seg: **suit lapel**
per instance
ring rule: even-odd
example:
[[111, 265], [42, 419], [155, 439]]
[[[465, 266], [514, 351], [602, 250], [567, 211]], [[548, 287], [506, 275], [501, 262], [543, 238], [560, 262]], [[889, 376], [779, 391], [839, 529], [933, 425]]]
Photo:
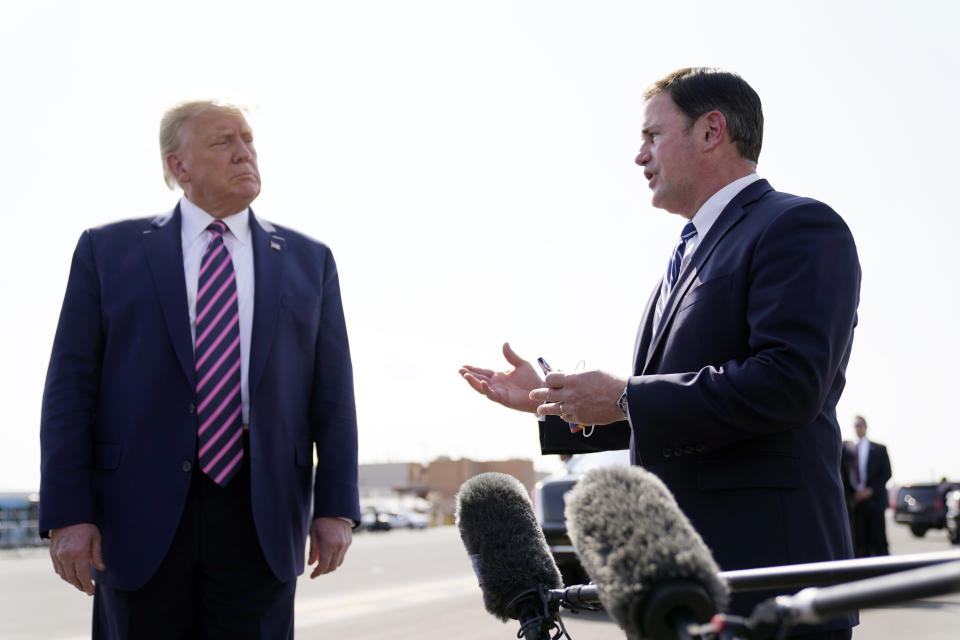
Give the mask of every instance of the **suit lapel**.
[[635, 342], [633, 356], [633, 371], [634, 375], [640, 374], [642, 365], [643, 365], [650, 347], [654, 309], [661, 287], [659, 281], [650, 296], [644, 311]]
[[194, 358], [189, 323], [189, 315], [183, 261], [182, 241], [180, 236], [181, 224], [180, 204], [176, 205], [173, 214], [155, 219], [151, 224], [151, 228], [143, 233], [142, 238], [143, 244], [169, 335], [178, 359], [184, 372], [191, 384], [195, 384], [195, 373]]
[[696, 249], [686, 267], [682, 270], [666, 304], [661, 322], [646, 354], [646, 359], [640, 374], [646, 373], [660, 344], [672, 321], [680, 301], [692, 285], [700, 271], [719, 243], [728, 233], [745, 215], [747, 205], [757, 200], [772, 188], [766, 180], [759, 180], [746, 187], [729, 202]]
[[281, 281], [286, 244], [285, 238], [278, 235], [275, 228], [268, 222], [259, 220], [250, 209], [250, 225], [252, 237], [255, 275], [254, 312], [249, 369], [249, 391], [251, 399], [256, 389], [271, 346], [276, 327], [280, 303]]

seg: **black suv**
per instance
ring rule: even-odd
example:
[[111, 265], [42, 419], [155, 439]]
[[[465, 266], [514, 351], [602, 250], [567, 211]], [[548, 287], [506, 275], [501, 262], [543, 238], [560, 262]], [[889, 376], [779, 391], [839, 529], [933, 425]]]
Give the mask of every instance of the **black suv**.
[[548, 477], [535, 486], [533, 499], [537, 517], [545, 536], [549, 548], [559, 568], [565, 585], [577, 584], [587, 582], [588, 578], [579, 561], [567, 533], [564, 513], [566, 497], [581, 476], [591, 469], [615, 465], [629, 466], [629, 452], [625, 450], [573, 455], [565, 464], [564, 473]]
[[894, 518], [895, 522], [908, 525], [912, 534], [916, 537], [923, 537], [929, 529], [941, 529], [945, 527], [945, 517], [946, 513], [945, 496], [948, 491], [953, 488], [953, 484], [941, 482], [937, 484], [912, 484], [903, 486], [899, 488], [894, 506]]

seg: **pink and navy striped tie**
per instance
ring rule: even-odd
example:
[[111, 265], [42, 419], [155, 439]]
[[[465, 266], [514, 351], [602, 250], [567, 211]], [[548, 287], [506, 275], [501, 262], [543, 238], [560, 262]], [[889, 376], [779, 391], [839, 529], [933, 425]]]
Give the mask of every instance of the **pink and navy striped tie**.
[[221, 486], [225, 486], [240, 468], [243, 457], [241, 402], [241, 360], [237, 290], [232, 260], [222, 238], [227, 226], [217, 219], [206, 228], [213, 236], [202, 258], [198, 282], [195, 353], [197, 379], [198, 457], [201, 470]]

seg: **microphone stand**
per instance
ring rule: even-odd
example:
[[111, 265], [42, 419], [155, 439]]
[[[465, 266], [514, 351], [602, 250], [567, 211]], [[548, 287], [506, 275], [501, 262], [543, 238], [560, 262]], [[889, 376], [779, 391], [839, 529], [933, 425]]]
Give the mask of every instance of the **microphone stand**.
[[717, 615], [707, 624], [696, 627], [693, 631], [695, 637], [708, 638], [746, 638], [751, 640], [770, 637], [776, 631], [781, 638], [796, 624], [818, 624], [855, 611], [960, 591], [960, 561], [953, 561], [827, 587], [807, 587], [793, 596], [779, 596], [760, 603], [747, 619], [737, 616]]
[[[720, 577], [725, 580], [733, 593], [758, 590], [786, 590], [817, 586], [834, 585], [960, 560], [960, 550], [903, 555], [875, 557], [719, 572]], [[547, 596], [550, 603], [563, 604], [573, 609], [594, 607], [600, 603], [596, 584], [589, 583], [548, 590]]]

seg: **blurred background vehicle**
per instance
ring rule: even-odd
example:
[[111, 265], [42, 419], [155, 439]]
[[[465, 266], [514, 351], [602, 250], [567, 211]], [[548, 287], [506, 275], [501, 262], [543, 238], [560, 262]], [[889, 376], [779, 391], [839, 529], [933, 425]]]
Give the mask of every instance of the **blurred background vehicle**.
[[388, 531], [394, 529], [424, 529], [430, 525], [430, 519], [428, 515], [412, 511], [401, 511], [397, 512], [381, 510], [375, 507], [364, 507], [361, 511], [361, 523], [358, 530], [367, 531]]
[[0, 547], [4, 548], [42, 545], [47, 543], [40, 538], [38, 526], [39, 510], [39, 498], [37, 493], [9, 492], [0, 493]]
[[546, 539], [549, 548], [559, 568], [565, 585], [584, 583], [590, 581], [580, 564], [566, 530], [564, 514], [566, 497], [583, 474], [592, 469], [613, 466], [629, 466], [629, 450], [620, 450], [574, 455], [566, 458], [563, 470], [537, 483], [533, 492], [535, 512]]
[[945, 524], [947, 531], [949, 541], [954, 545], [960, 545], [960, 489], [954, 488], [947, 492], [945, 499], [946, 512], [945, 515]]
[[916, 537], [923, 537], [929, 529], [943, 529], [946, 525], [946, 507], [945, 500], [947, 493], [959, 486], [943, 478], [940, 483], [926, 483], [910, 484], [902, 486], [898, 489], [895, 501], [893, 506], [895, 522], [909, 526], [911, 533]]

